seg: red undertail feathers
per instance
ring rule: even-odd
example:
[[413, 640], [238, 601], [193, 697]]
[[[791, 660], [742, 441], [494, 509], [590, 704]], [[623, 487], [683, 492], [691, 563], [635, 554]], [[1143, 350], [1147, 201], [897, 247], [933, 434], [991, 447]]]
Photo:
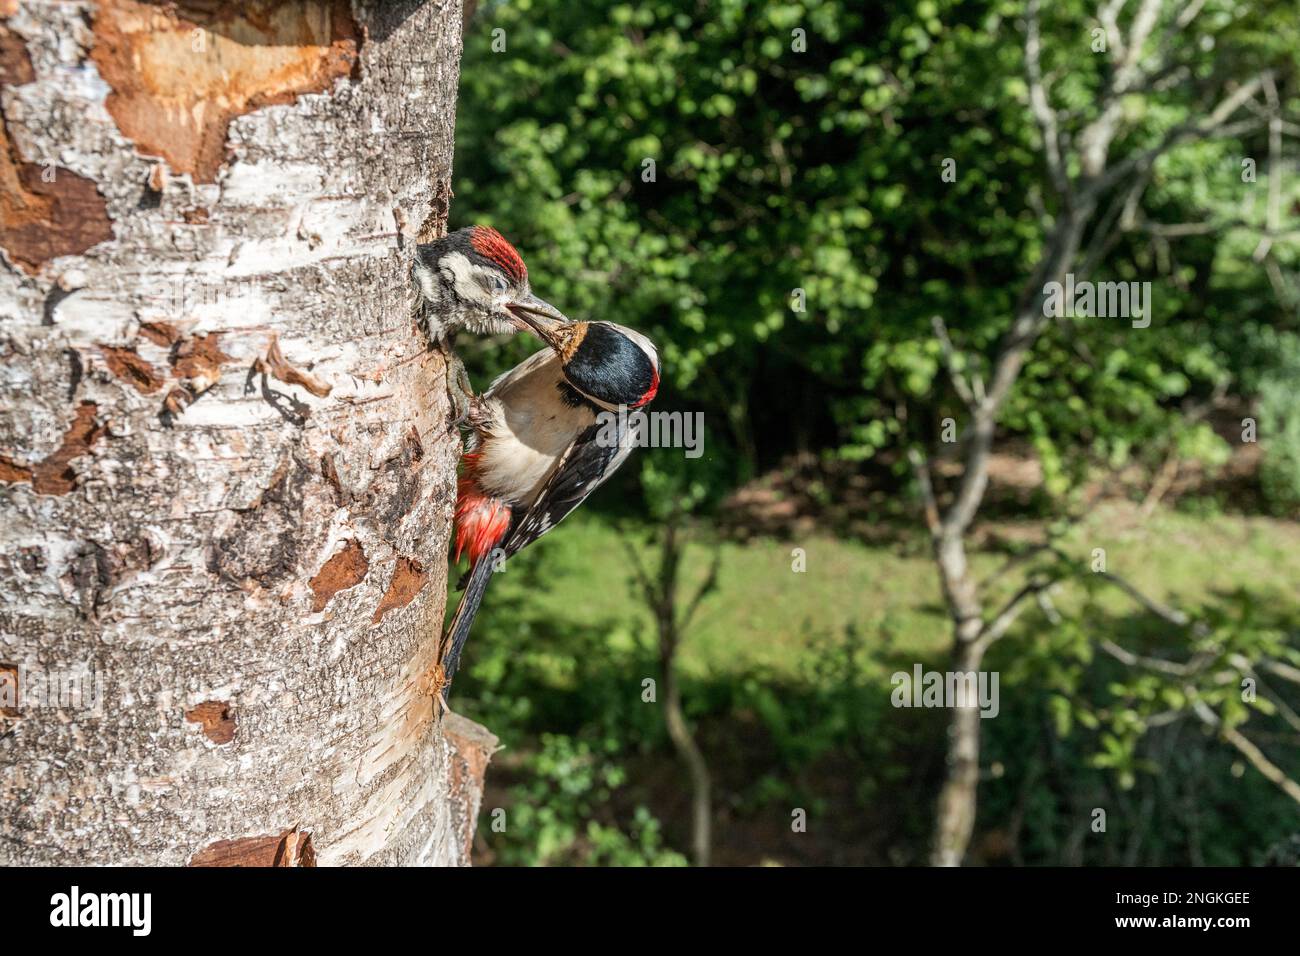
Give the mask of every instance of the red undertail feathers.
[[465, 472], [458, 481], [458, 497], [456, 513], [456, 561], [460, 559], [462, 553], [467, 551], [471, 564], [477, 564], [481, 557], [489, 553], [504, 537], [509, 528], [512, 512], [506, 502], [486, 494], [479, 489], [473, 471], [476, 455], [467, 454], [463, 456], [466, 466]]

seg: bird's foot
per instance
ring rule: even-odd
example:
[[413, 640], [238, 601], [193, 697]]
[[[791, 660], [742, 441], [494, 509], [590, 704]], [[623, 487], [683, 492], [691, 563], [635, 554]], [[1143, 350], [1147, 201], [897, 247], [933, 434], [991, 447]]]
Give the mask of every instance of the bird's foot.
[[482, 432], [489, 424], [491, 417], [490, 409], [487, 402], [480, 396], [476, 395], [470, 399], [467, 412], [466, 423], [471, 428], [478, 432]]
[[460, 357], [448, 349], [447, 391], [451, 413], [448, 429], [448, 433], [455, 432], [469, 420], [472, 404], [475, 400], [473, 388], [463, 362]]
[[433, 685], [433, 693], [440, 715], [456, 714], [449, 706], [448, 699], [451, 681], [447, 677], [441, 662], [435, 666], [432, 679]]

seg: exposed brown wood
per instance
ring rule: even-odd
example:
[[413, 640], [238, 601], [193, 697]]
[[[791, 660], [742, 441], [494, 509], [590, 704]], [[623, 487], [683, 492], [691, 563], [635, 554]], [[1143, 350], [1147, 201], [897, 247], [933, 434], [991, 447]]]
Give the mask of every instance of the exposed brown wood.
[[4, 127], [0, 124], [0, 246], [24, 269], [33, 273], [49, 260], [59, 256], [80, 253], [112, 237], [111, 226], [106, 216], [104, 200], [89, 179], [51, 164], [44, 166], [22, 160]]
[[140, 357], [134, 349], [125, 347], [100, 346], [100, 351], [110, 371], [119, 378], [127, 382], [143, 394], [148, 394], [158, 391], [164, 383], [165, 379], [149, 362]]
[[188, 865], [198, 867], [312, 867], [316, 865], [311, 833], [293, 829], [277, 836], [260, 836], [218, 841], [194, 854]]
[[73, 419], [59, 447], [48, 457], [30, 466], [17, 463], [7, 456], [0, 456], [0, 481], [30, 483], [36, 493], [46, 495], [65, 495], [75, 487], [76, 473], [71, 464], [74, 460], [90, 452], [91, 448], [104, 434], [104, 428], [96, 422], [97, 406], [91, 402], [83, 402], [76, 407]]
[[387, 612], [407, 606], [422, 589], [428, 577], [427, 573], [419, 563], [404, 556], [398, 556], [389, 587], [375, 613], [372, 622], [379, 623]]
[[341, 549], [327, 560], [315, 577], [308, 582], [315, 598], [312, 608], [313, 612], [319, 612], [327, 606], [331, 598], [340, 591], [354, 587], [364, 581], [369, 565], [363, 549], [357, 541], [351, 539]]
[[237, 720], [227, 701], [204, 701], [185, 713], [185, 720], [200, 725], [205, 736], [216, 744], [227, 744], [234, 740], [237, 724]]
[[200, 182], [212, 182], [225, 159], [225, 143], [232, 118], [269, 105], [288, 103], [301, 94], [328, 91], [335, 79], [350, 77], [357, 67], [360, 35], [346, 2], [264, 2], [212, 3], [184, 2], [161, 4], [116, 0], [97, 6], [92, 28], [97, 39], [91, 58], [113, 90], [105, 104], [123, 132], [142, 153], [164, 156], [173, 172], [191, 174]]

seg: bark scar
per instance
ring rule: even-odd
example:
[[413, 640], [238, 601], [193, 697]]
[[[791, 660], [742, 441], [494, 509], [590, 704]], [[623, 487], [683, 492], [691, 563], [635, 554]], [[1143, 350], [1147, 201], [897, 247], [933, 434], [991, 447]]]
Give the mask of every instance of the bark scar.
[[5, 124], [0, 123], [0, 244], [19, 267], [33, 275], [48, 261], [60, 256], [81, 254], [94, 246], [113, 238], [113, 230], [106, 213], [106, 204], [93, 181], [52, 163], [39, 164], [24, 161], [9, 137]]
[[192, 0], [162, 4], [121, 0], [96, 4], [92, 28], [96, 41], [90, 55], [111, 91], [104, 104], [124, 135], [136, 144], [139, 152], [163, 157], [174, 172], [192, 174], [195, 182], [212, 183], [227, 157], [227, 134], [232, 119], [265, 106], [292, 103], [300, 94], [328, 92], [337, 78], [356, 78], [362, 37], [348, 4], [340, 0], [293, 0], [281, 4], [260, 0], [226, 5]]
[[99, 348], [110, 371], [117, 377], [125, 381], [142, 394], [150, 394], [157, 391], [163, 386], [165, 379], [148, 361], [144, 359], [132, 348], [100, 345]]
[[83, 401], [77, 408], [73, 421], [66, 432], [58, 449], [45, 459], [32, 465], [21, 464], [6, 456], [0, 456], [0, 481], [15, 483], [29, 482], [37, 494], [52, 495], [66, 495], [76, 486], [76, 473], [71, 464], [73, 460], [90, 452], [92, 447], [106, 432], [105, 426], [96, 423], [97, 404]]
[[361, 545], [354, 538], [327, 560], [315, 577], [308, 582], [315, 597], [312, 609], [313, 613], [321, 612], [337, 592], [351, 588], [359, 584], [365, 578], [369, 565]]
[[[28, 273], [36, 273], [43, 264], [58, 256], [79, 254], [114, 237], [106, 212], [106, 204], [93, 181], [49, 162], [39, 164], [25, 161], [9, 137], [6, 117], [0, 117], [0, 193], [0, 244], [18, 266]], [[23, 37], [0, 25], [0, 85], [15, 86], [31, 83], [36, 79]]]
[[234, 867], [249, 866], [272, 867], [316, 867], [316, 859], [310, 831], [302, 831], [296, 826], [280, 834], [218, 841], [196, 852], [188, 865], [194, 867]]
[[237, 727], [237, 718], [233, 713], [229, 703], [224, 701], [204, 701], [184, 714], [186, 721], [200, 724], [204, 735], [218, 745], [230, 743], [234, 739]]
[[378, 624], [387, 612], [406, 606], [411, 602], [423, 588], [427, 579], [427, 572], [418, 561], [399, 555], [389, 587], [376, 610], [372, 620], [374, 624]]

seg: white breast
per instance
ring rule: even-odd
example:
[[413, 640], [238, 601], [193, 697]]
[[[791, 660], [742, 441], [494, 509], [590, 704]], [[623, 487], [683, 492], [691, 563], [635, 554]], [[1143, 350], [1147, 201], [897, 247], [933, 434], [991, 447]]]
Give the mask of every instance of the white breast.
[[563, 380], [558, 356], [548, 348], [536, 354], [494, 382], [483, 399], [491, 406], [492, 415], [480, 451], [476, 472], [480, 487], [487, 493], [503, 497], [515, 504], [527, 506], [537, 497], [559, 458], [578, 436], [595, 422], [595, 415], [588, 406], [571, 407], [563, 401], [557, 385]]

